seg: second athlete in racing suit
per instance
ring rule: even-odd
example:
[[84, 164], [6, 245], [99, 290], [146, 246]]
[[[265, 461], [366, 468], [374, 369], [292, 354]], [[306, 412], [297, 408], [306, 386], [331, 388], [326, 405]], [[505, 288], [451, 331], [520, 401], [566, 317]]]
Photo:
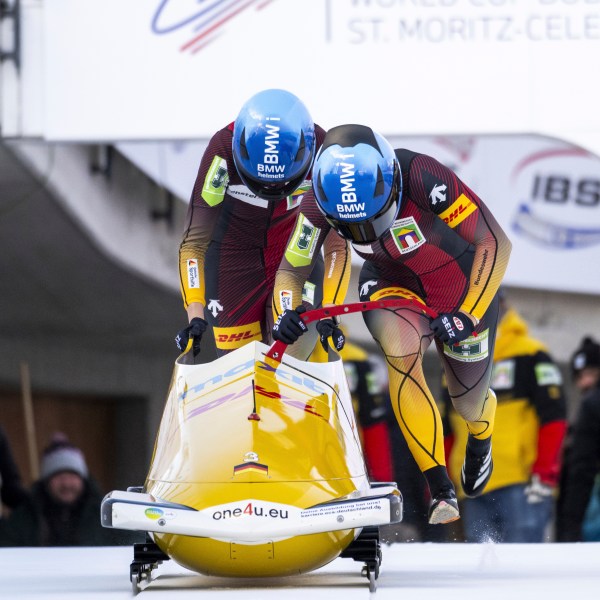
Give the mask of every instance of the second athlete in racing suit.
[[[359, 280], [360, 301], [396, 298], [414, 299], [435, 310], [440, 316], [433, 320], [417, 308], [381, 309], [363, 313], [366, 325], [383, 352], [388, 366], [391, 402], [404, 437], [429, 486], [432, 500], [429, 523], [445, 523], [459, 518], [457, 498], [445, 466], [443, 433], [440, 415], [423, 373], [422, 358], [433, 340], [442, 361], [452, 402], [468, 427], [469, 439], [462, 480], [467, 495], [479, 495], [491, 474], [491, 442], [496, 402], [493, 392], [489, 389], [498, 306], [496, 294], [505, 271], [512, 245], [483, 201], [450, 170], [431, 157], [404, 149], [394, 150], [382, 136], [361, 125], [343, 125], [329, 130], [313, 167], [313, 192], [304, 197], [296, 226], [314, 238], [309, 261], [297, 266], [292, 259], [301, 251], [293, 235], [275, 279], [275, 295], [290, 294], [294, 306], [298, 303], [303, 282], [332, 228], [351, 241], [356, 252], [365, 260]], [[283, 314], [274, 330], [274, 337], [288, 343], [301, 333], [294, 326], [299, 317], [293, 309]]]
[[[314, 125], [307, 110], [298, 98], [284, 90], [265, 90], [248, 100], [235, 121], [214, 134], [203, 155], [192, 194], [179, 255], [180, 286], [190, 325], [177, 334], [176, 342], [180, 350], [184, 350], [190, 337], [194, 338], [195, 352], [199, 351], [199, 339], [209, 323], [212, 327], [218, 356], [224, 354], [254, 340], [269, 342], [271, 327], [271, 297], [276, 272], [293, 226], [300, 201], [310, 186], [309, 178], [315, 150], [324, 138], [323, 128]], [[310, 307], [343, 301], [349, 278], [349, 247], [335, 234], [328, 238], [324, 246], [325, 279], [322, 260], [315, 261], [316, 267], [308, 270], [301, 286], [301, 299]], [[295, 351], [300, 358], [307, 358], [314, 346], [314, 335]], [[283, 309], [291, 307], [283, 296], [280, 303]], [[335, 281], [335, 289], [327, 283]]]

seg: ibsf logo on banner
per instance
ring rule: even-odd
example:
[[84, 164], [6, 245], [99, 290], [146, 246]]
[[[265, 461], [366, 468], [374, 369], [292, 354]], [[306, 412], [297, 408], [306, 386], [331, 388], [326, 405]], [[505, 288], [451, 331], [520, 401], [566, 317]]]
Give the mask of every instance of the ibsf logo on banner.
[[259, 11], [275, 0], [157, 0], [157, 5], [152, 17], [151, 28], [152, 32], [158, 35], [172, 34], [176, 33], [185, 34], [188, 39], [178, 48], [182, 52], [197, 53], [222, 34], [226, 25], [244, 11], [253, 5]]
[[600, 243], [600, 159], [584, 150], [576, 148], [556, 148], [537, 152], [526, 157], [516, 165], [512, 177], [519, 199], [518, 209], [512, 221], [512, 227], [519, 234], [538, 244], [560, 249], [584, 248]]

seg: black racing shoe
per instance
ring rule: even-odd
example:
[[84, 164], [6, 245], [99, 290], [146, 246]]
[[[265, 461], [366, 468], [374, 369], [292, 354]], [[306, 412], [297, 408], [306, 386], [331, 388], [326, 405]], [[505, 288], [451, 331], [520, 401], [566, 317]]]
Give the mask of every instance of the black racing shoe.
[[483, 491], [489, 480], [492, 474], [493, 469], [491, 436], [484, 440], [480, 440], [474, 437], [469, 434], [466, 450], [466, 454], [461, 473], [461, 482], [463, 490], [466, 496], [471, 498], [479, 496]]
[[460, 516], [457, 499], [454, 489], [448, 488], [440, 491], [432, 500], [429, 510], [428, 520], [429, 524], [446, 524], [458, 520]]

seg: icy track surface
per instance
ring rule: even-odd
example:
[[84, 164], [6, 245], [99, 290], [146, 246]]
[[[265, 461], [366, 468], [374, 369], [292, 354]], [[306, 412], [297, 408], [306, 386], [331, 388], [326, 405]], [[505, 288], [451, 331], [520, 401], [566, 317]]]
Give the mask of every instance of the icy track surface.
[[[231, 579], [201, 576], [184, 569], [172, 561], [166, 561], [155, 571], [152, 583], [135, 598], [142, 600], [204, 598], [209, 594], [215, 599], [340, 600], [467, 600], [475, 598], [482, 600], [514, 600], [538, 598], [542, 600], [600, 600], [600, 543], [570, 544], [412, 544], [383, 545], [383, 560], [376, 593], [370, 594], [367, 579], [360, 575], [362, 563], [347, 559], [338, 559], [326, 566], [309, 574], [285, 578], [257, 579]], [[129, 580], [129, 565], [132, 559], [132, 549], [128, 547], [104, 548], [0, 548], [0, 597], [4, 600], [23, 599], [90, 600], [129, 599], [133, 597]]]

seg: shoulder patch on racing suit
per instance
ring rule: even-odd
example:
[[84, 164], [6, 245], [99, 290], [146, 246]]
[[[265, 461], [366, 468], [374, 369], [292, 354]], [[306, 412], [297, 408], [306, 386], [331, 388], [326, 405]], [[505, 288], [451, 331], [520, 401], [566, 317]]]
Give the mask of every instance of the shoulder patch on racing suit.
[[226, 189], [229, 182], [229, 176], [227, 170], [227, 161], [219, 156], [215, 156], [207, 173], [203, 186], [201, 195], [209, 206], [215, 206], [221, 203], [224, 198]]
[[319, 236], [320, 228], [315, 227], [311, 222], [304, 214], [300, 214], [296, 224], [295, 230], [285, 252], [285, 257], [292, 266], [297, 267], [307, 266], [311, 263], [315, 250], [315, 246]]

